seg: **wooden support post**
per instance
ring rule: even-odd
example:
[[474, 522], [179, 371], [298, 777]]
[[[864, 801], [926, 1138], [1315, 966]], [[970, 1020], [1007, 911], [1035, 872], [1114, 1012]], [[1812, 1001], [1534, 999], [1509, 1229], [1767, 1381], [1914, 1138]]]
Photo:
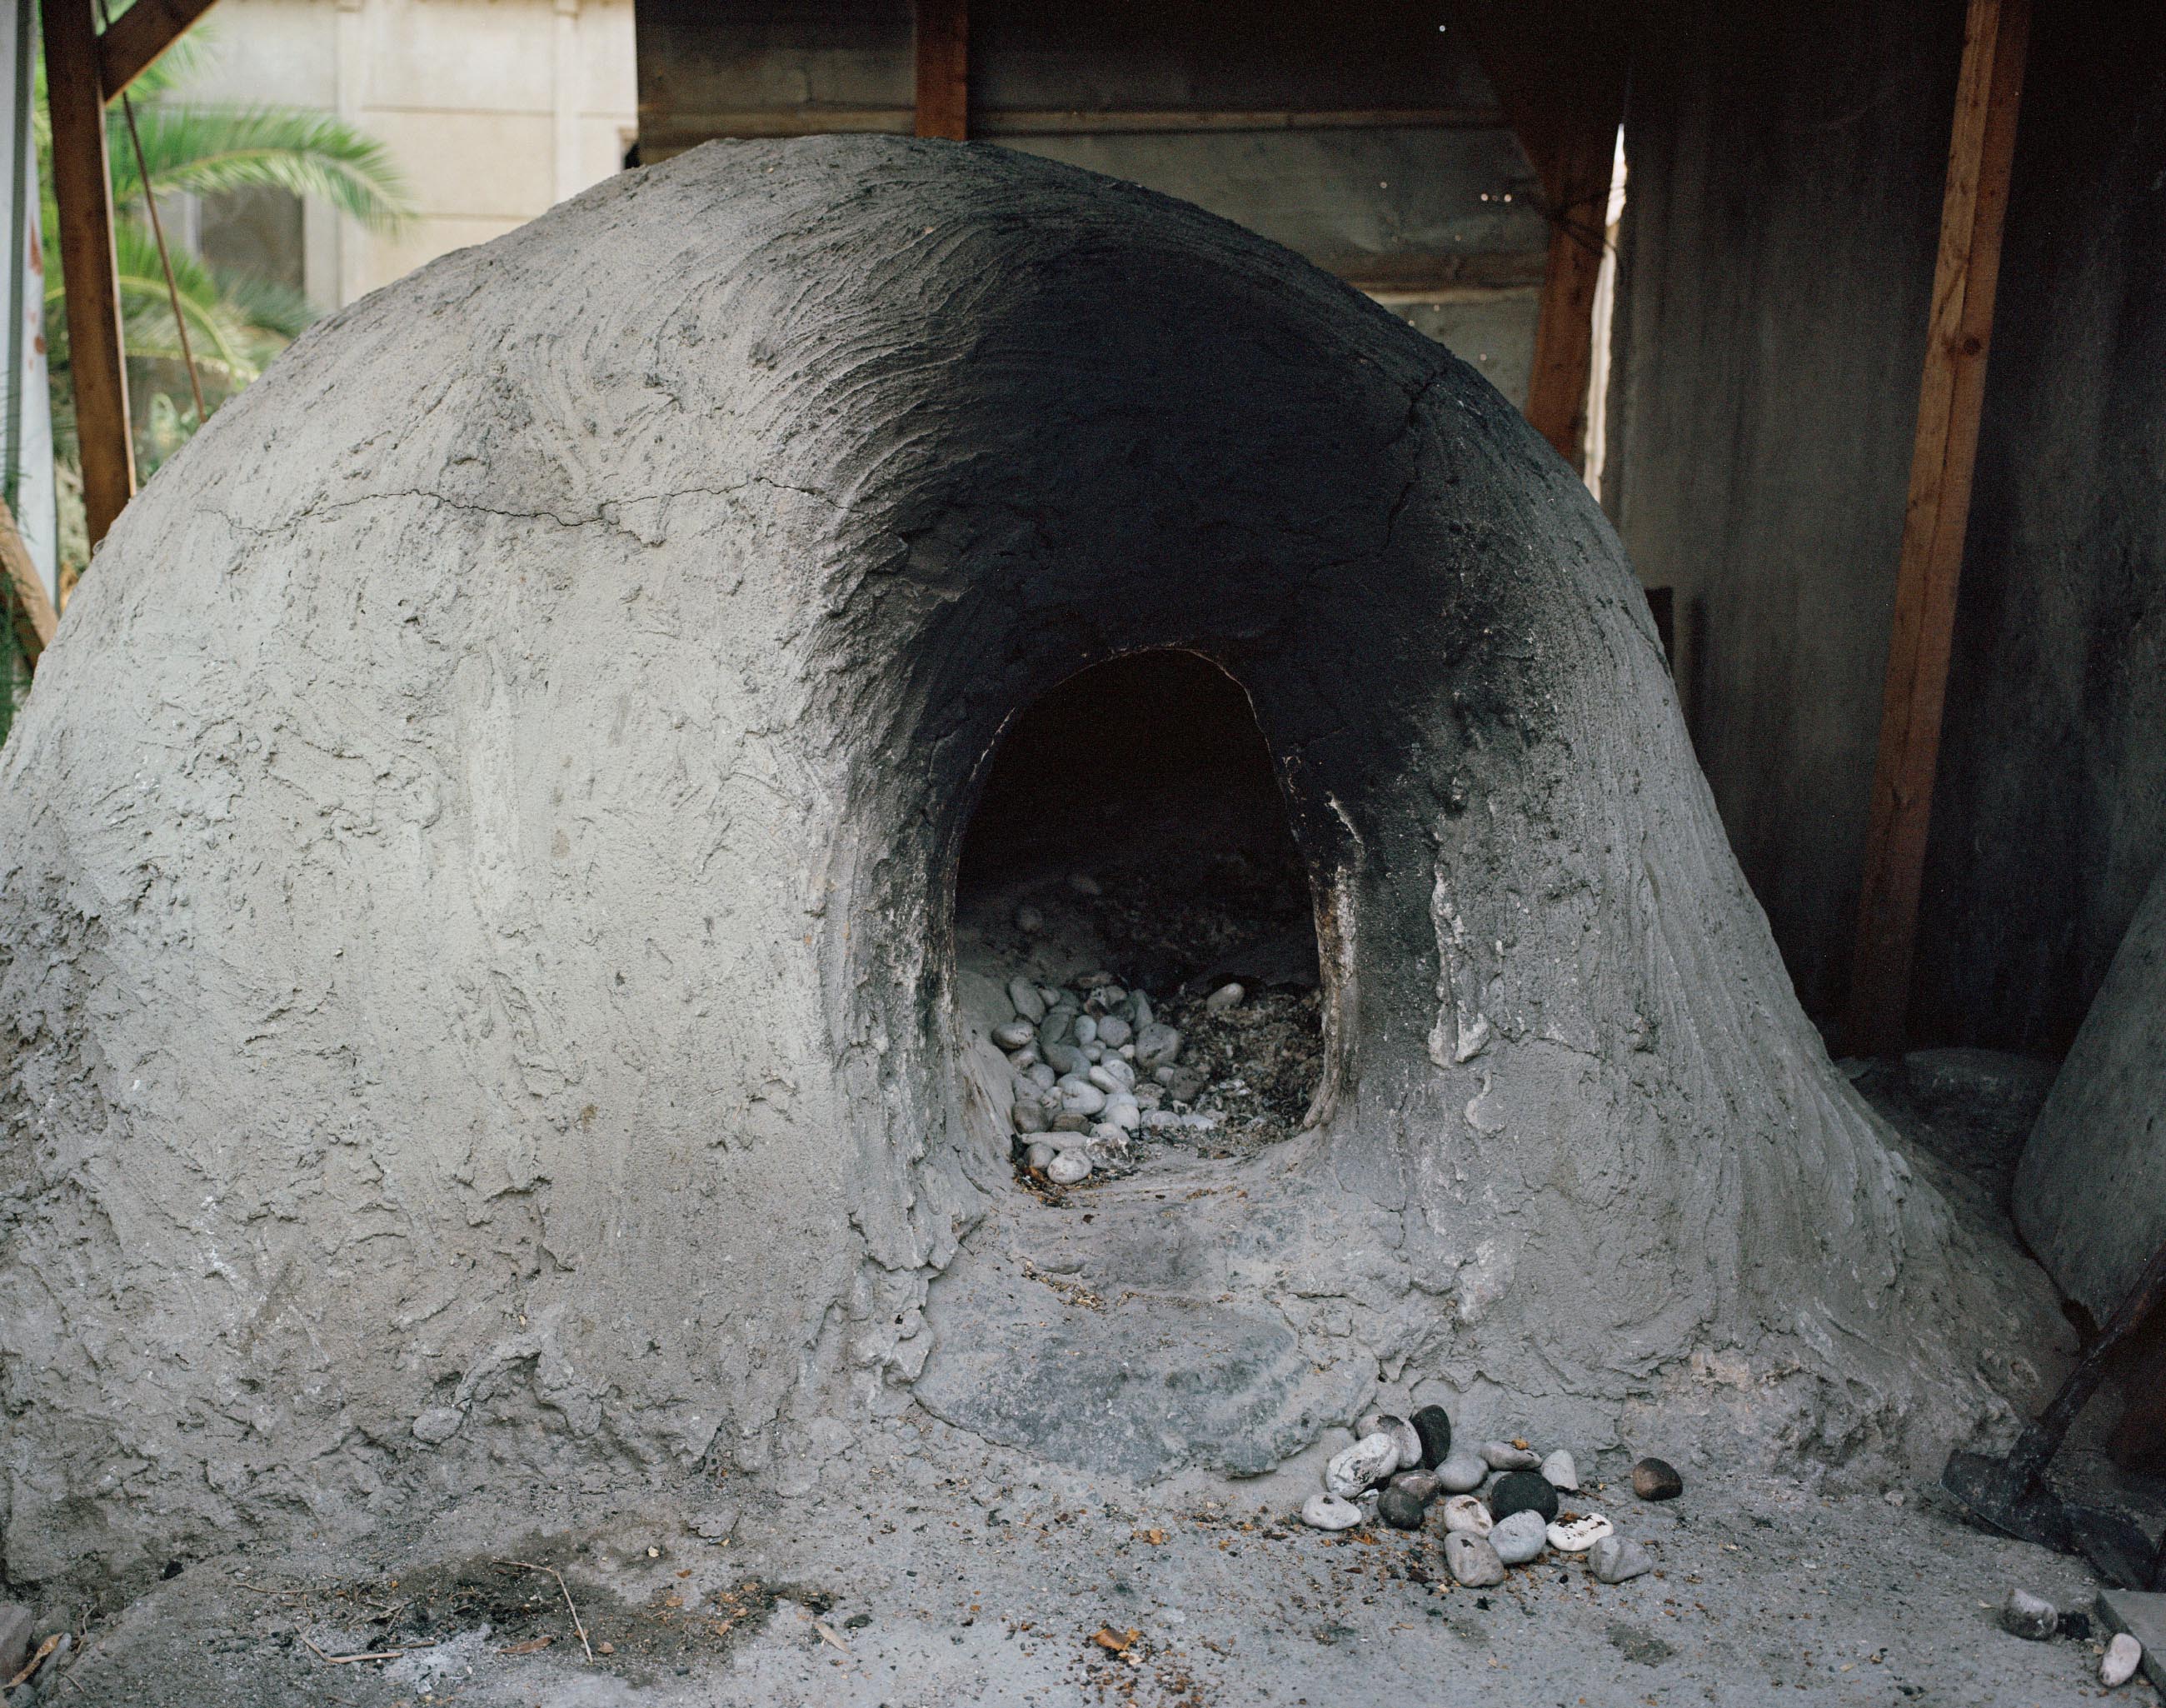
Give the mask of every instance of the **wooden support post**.
[[44, 38], [52, 137], [50, 167], [59, 217], [59, 242], [89, 541], [95, 547], [135, 490], [114, 232], [99, 45], [92, 21], [92, 0], [44, 0]]
[[1606, 219], [1614, 171], [1615, 128], [1605, 137], [1577, 136], [1581, 147], [1564, 149], [1543, 176], [1552, 223], [1524, 413], [1530, 422], [1576, 470], [1583, 470], [1587, 403], [1593, 367], [1593, 308], [1606, 239]]
[[915, 13], [916, 104], [915, 135], [963, 141], [968, 136], [968, 29], [967, 0], [917, 0]]
[[1603, 251], [1618, 130], [1623, 119], [1628, 56], [1614, 8], [1589, 0], [1538, 0], [1538, 3], [1506, 5], [1497, 0], [1456, 0], [1453, 18], [1469, 29], [1476, 52], [1538, 178], [1551, 226], [1525, 414], [1529, 420], [1576, 469], [1582, 468], [1586, 405], [1592, 368], [1593, 304]]
[[58, 618], [39, 571], [18, 532], [14, 519], [4, 501], [0, 501], [0, 602], [5, 605], [16, 641], [34, 672], [42, 652], [52, 642]]
[[209, 9], [214, 0], [136, 0], [114, 20], [100, 41], [101, 86], [105, 101], [112, 102]]
[[1902, 542], [1854, 953], [1848, 1048], [1856, 1054], [1894, 1055], [1905, 1044], [1918, 911], [1993, 318], [2001, 242], [2027, 48], [2031, 0], [1969, 0]]

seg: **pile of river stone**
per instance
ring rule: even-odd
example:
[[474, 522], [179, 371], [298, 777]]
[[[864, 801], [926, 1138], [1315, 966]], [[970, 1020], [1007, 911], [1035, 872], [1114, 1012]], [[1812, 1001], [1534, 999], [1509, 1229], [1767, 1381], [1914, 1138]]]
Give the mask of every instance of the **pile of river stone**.
[[[1123, 986], [1108, 972], [1085, 974], [1075, 988], [1042, 986], [1020, 976], [1010, 981], [1006, 992], [1016, 1017], [992, 1029], [1012, 1069], [1012, 1121], [1017, 1158], [1026, 1168], [1057, 1185], [1072, 1185], [1093, 1174], [1123, 1174], [1136, 1166], [1135, 1141], [1144, 1132], [1212, 1128], [1216, 1119], [1191, 1108], [1207, 1084], [1202, 1073], [1180, 1063], [1183, 1039], [1178, 1029], [1157, 1019], [1147, 993]], [[1229, 983], [1206, 999], [1206, 1007], [1222, 1012], [1244, 1000], [1243, 986]]]
[[[1535, 1563], [1546, 1550], [1585, 1557], [1593, 1576], [1603, 1584], [1620, 1584], [1652, 1569], [1653, 1560], [1641, 1543], [1618, 1536], [1606, 1515], [1566, 1510], [1562, 1496], [1579, 1491], [1577, 1468], [1569, 1451], [1540, 1455], [1521, 1440], [1484, 1441], [1477, 1449], [1453, 1446], [1450, 1420], [1442, 1406], [1429, 1406], [1406, 1418], [1376, 1412], [1360, 1420], [1357, 1442], [1328, 1462], [1323, 1490], [1309, 1498], [1302, 1510], [1302, 1521], [1318, 1530], [1342, 1531], [1376, 1517], [1404, 1531], [1424, 1528], [1431, 1506], [1441, 1501], [1445, 1563], [1455, 1580], [1471, 1588], [1503, 1583], [1508, 1567]], [[1635, 1493], [1646, 1500], [1671, 1499], [1683, 1491], [1682, 1478], [1667, 1461], [1642, 1459], [1632, 1471]]]

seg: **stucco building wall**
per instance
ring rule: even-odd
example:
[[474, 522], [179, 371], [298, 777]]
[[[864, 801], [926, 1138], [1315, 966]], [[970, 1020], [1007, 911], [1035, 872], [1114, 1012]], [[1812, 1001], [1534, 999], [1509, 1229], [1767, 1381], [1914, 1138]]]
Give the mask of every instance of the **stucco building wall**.
[[299, 106], [336, 114], [383, 143], [404, 177], [417, 216], [397, 233], [369, 232], [314, 201], [302, 213], [300, 280], [313, 304], [338, 308], [445, 252], [497, 237], [619, 169], [636, 126], [632, 11], [630, 0], [224, 0], [206, 22], [202, 62], [182, 85], [180, 99], [225, 104]]

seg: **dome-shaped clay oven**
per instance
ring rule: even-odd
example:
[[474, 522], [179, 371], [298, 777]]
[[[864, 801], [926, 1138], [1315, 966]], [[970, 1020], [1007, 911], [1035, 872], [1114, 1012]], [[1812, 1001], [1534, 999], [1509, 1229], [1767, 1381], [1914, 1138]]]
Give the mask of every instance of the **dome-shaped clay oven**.
[[[711, 147], [606, 184], [494, 243], [448, 256], [318, 326], [160, 473], [114, 530], [47, 657], [0, 771], [0, 1293], [9, 1578], [137, 1568], [183, 1542], [301, 1525], [330, 1536], [445, 1490], [627, 1483], [705, 1462], [805, 1478], [827, 1433], [910, 1396], [1012, 1439], [1154, 1473], [1175, 1462], [1249, 1469], [1299, 1445], [1365, 1382], [1507, 1388], [1565, 1426], [1668, 1404], [1827, 1458], [1921, 1430], [1936, 1449], [1990, 1409], [1974, 1349], [2039, 1346], [2052, 1331], [1891, 1152], [1799, 1012], [1695, 766], [1639, 586], [1596, 505], [1501, 396], [1449, 353], [1288, 252], [1185, 204], [1002, 150], [862, 137]], [[1130, 1348], [1189, 1381], [1195, 1437], [1134, 1457], [1169, 1408], [1149, 1392], [1091, 1441], [1064, 1437], [1046, 1390], [962, 1357], [1001, 1335], [1006, 1295], [963, 1242], [1016, 1188], [964, 1105], [951, 929], [954, 861], [984, 769], [1018, 711], [1094, 662], [1162, 647], [1203, 653], [1247, 690], [1316, 899], [1329, 1051], [1314, 1129], [1149, 1235], [1170, 1266], [1186, 1238], [1225, 1295], [1156, 1309]]]

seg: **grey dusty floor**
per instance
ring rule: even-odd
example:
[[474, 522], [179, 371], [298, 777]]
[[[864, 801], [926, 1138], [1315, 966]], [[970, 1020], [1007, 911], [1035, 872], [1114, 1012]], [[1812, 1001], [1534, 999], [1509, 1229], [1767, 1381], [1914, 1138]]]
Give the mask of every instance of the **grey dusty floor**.
[[[1447, 1586], [1438, 1530], [1323, 1536], [1288, 1521], [1318, 1469], [1306, 1459], [1264, 1479], [1138, 1488], [1026, 1460], [912, 1410], [864, 1430], [827, 1467], [816, 1493], [791, 1500], [748, 1478], [654, 1487], [637, 1510], [600, 1512], [549, 1490], [519, 1515], [478, 1503], [354, 1549], [272, 1557], [244, 1552], [193, 1563], [112, 1617], [82, 1618], [67, 1668], [8, 1700], [118, 1708], [338, 1704], [354, 1708], [838, 1704], [927, 1708], [945, 1704], [1350, 1705], [1389, 1701], [1633, 1708], [1631, 1705], [1887, 1704], [1897, 1708], [2026, 1708], [2095, 1697], [2102, 1636], [2026, 1643], [2000, 1630], [1994, 1611], [2013, 1584], [2088, 1612], [2096, 1586], [2080, 1563], [1965, 1526], [1932, 1483], [1898, 1483], [1826, 1498], [1798, 1483], [1686, 1459], [1684, 1498], [1655, 1507], [1598, 1479], [1623, 1476], [1624, 1462], [1585, 1464], [1582, 1509], [1601, 1510], [1655, 1552], [1657, 1573], [1617, 1588], [1596, 1584], [1579, 1563], [1549, 1557], [1488, 1592]], [[2042, 1077], [1994, 1060], [1938, 1057], [1863, 1071], [1859, 1081], [1973, 1214], [1993, 1214]], [[2097, 1484], [2108, 1395], [2067, 1456], [2070, 1477]], [[2116, 1490], [2157, 1527], [2157, 1489]], [[2132, 1705], [2156, 1700], [2142, 1679], [2114, 1694]]]
[[[102, 1630], [51, 1700], [99, 1704], [584, 1705], [1072, 1703], [1349, 1705], [1386, 1700], [1577, 1705], [1828, 1703], [1985, 1708], [2075, 1701], [2097, 1691], [2098, 1640], [2024, 1642], [1999, 1630], [1993, 1610], [2010, 1583], [2087, 1608], [2094, 1586], [2079, 1564], [1956, 1525], [1926, 1489], [1820, 1499], [1781, 1483], [1733, 1480], [1702, 1468], [1679, 1503], [1651, 1509], [1619, 1489], [1590, 1494], [1659, 1558], [1658, 1573], [1614, 1589], [1552, 1557], [1485, 1593], [1442, 1588], [1439, 1538], [1381, 1531], [1334, 1540], [1260, 1517], [1255, 1502], [1159, 1504], [1123, 1489], [1003, 1463], [940, 1426], [904, 1424], [871, 1433], [835, 1467], [841, 1500], [746, 1500], [726, 1540], [702, 1538], [729, 1519], [727, 1494], [547, 1535], [493, 1535], [474, 1515], [454, 1515], [437, 1539], [484, 1542], [446, 1573], [422, 1570], [423, 1538], [402, 1565], [232, 1557], [194, 1565]], [[412, 1614], [452, 1580], [472, 1585], [469, 1612], [431, 1618], [423, 1648], [392, 1661], [335, 1664], [323, 1658], [400, 1648], [422, 1637]], [[589, 1665], [553, 1578], [490, 1563], [504, 1556], [560, 1568], [598, 1658]], [[2116, 1694], [2133, 1704], [2154, 1700], [2141, 1679]]]

